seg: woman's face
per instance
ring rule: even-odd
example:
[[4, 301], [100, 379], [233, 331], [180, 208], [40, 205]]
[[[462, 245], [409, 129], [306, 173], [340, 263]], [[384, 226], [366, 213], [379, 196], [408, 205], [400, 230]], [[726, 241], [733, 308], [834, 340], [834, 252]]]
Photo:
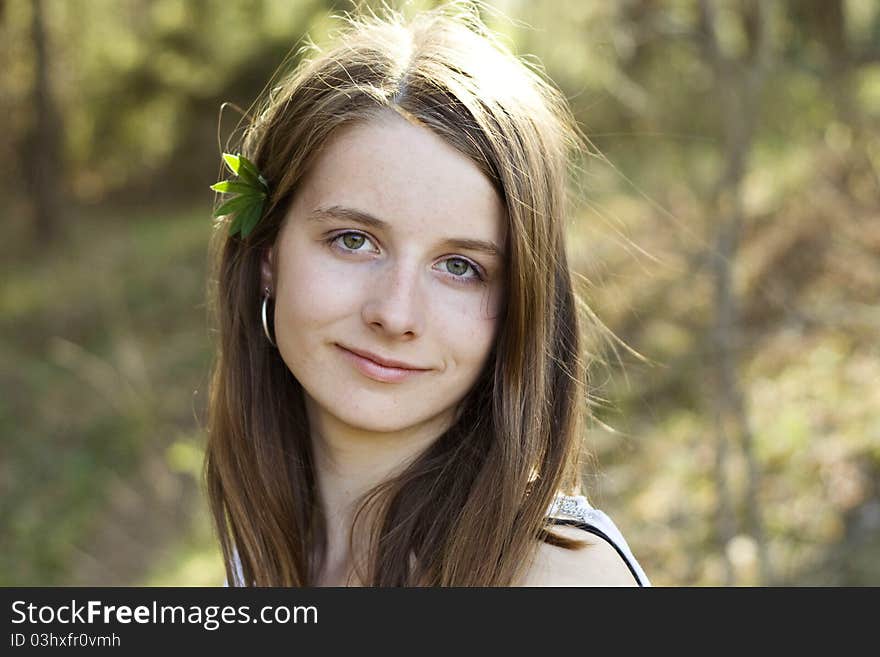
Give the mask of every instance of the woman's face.
[[[426, 128], [415, 126], [394, 112], [368, 123], [342, 127], [328, 140], [297, 191], [275, 245], [263, 263], [263, 284], [273, 289], [275, 340], [284, 362], [304, 388], [310, 419], [325, 429], [331, 425], [349, 432], [403, 432], [431, 428], [441, 432], [453, 422], [456, 408], [475, 383], [492, 349], [503, 299], [506, 228], [504, 206], [488, 179], [472, 162]], [[352, 354], [366, 351], [379, 358], [401, 362], [421, 370], [385, 369]], [[480, 248], [478, 243], [496, 246], [497, 254]]]

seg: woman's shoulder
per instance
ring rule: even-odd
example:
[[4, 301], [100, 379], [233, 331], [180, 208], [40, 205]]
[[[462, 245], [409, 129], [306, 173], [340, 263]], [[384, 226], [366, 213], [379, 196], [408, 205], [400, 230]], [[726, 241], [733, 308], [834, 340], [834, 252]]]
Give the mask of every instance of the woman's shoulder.
[[521, 586], [648, 586], [649, 582], [618, 528], [607, 514], [591, 505], [585, 496], [558, 494], [547, 513], [548, 521], [554, 525], [552, 530], [555, 534], [584, 542], [584, 547], [572, 550], [545, 543], [541, 544], [533, 561], [522, 580]]
[[545, 543], [541, 543], [533, 561], [518, 585], [526, 587], [567, 587], [606, 586], [639, 586], [631, 572], [614, 548], [602, 539], [585, 539], [583, 531], [573, 527], [558, 527], [553, 529], [553, 533], [588, 543], [584, 548], [571, 550]]

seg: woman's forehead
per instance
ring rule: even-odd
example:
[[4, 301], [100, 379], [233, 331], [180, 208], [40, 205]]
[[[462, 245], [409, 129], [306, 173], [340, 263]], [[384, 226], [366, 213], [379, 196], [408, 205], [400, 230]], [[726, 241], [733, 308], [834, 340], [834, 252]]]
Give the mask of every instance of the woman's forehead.
[[300, 213], [312, 214], [321, 207], [349, 207], [379, 218], [393, 227], [396, 222], [414, 230], [443, 230], [451, 235], [491, 241], [503, 247], [506, 231], [505, 208], [492, 183], [472, 161], [427, 128], [415, 126], [392, 112], [382, 118], [341, 128], [328, 139], [303, 181], [299, 196], [302, 202]]

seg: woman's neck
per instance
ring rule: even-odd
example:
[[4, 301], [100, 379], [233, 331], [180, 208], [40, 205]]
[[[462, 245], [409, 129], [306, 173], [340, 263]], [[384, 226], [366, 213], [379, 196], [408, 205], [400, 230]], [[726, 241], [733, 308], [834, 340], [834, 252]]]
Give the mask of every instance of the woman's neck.
[[358, 503], [368, 491], [397, 474], [430, 445], [448, 426], [450, 418], [439, 416], [417, 426], [395, 432], [369, 432], [342, 423], [328, 413], [315, 413], [316, 409], [308, 404], [317, 484], [327, 535], [327, 541], [323, 572], [318, 575], [318, 581], [330, 583], [317, 585], [343, 586], [353, 568], [354, 557], [363, 559], [368, 550], [367, 539], [371, 534], [374, 519], [368, 515], [359, 519], [358, 534], [354, 536], [354, 556], [349, 542], [349, 537]]

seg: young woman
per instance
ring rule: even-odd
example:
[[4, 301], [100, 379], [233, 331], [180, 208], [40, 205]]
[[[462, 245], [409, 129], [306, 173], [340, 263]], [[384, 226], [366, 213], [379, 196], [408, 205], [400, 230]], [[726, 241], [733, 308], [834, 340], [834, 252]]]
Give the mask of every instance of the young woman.
[[243, 137], [238, 185], [221, 184], [217, 189], [241, 192], [216, 234], [215, 304], [219, 341], [211, 392], [205, 476], [230, 584], [263, 586], [422, 586], [645, 585], [649, 582], [614, 523], [579, 494], [583, 435], [588, 406], [581, 328], [564, 242], [568, 157], [584, 144], [562, 94], [498, 43], [471, 8], [455, 3], [407, 20], [397, 12], [350, 17], [335, 46], [304, 61], [274, 89]]

